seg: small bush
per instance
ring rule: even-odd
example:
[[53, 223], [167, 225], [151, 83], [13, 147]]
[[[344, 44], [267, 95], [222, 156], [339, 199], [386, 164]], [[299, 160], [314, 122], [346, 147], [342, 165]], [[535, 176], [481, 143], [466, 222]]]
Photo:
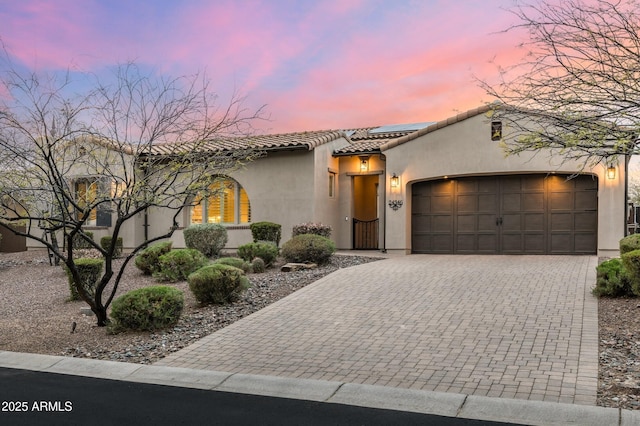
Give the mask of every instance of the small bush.
[[256, 222], [251, 224], [250, 228], [254, 242], [265, 241], [269, 241], [275, 243], [276, 247], [278, 247], [280, 242], [281, 236], [281, 226], [282, 225], [270, 222], [265, 221], [261, 222]]
[[217, 259], [212, 263], [219, 264], [223, 264], [236, 267], [243, 270], [243, 272], [247, 273], [252, 271], [252, 267], [250, 263], [240, 258], [236, 257], [225, 257]]
[[597, 277], [596, 286], [591, 293], [598, 297], [602, 296], [613, 297], [628, 296], [632, 295], [631, 282], [628, 276], [621, 259], [615, 258], [603, 262], [597, 266]]
[[631, 289], [634, 295], [640, 296], [640, 250], [636, 250], [625, 253], [621, 255], [624, 268], [631, 283]]
[[[95, 294], [95, 290], [97, 283], [101, 276], [103, 269], [103, 263], [102, 259], [86, 258], [77, 258], [74, 262], [80, 278], [82, 287], [91, 295]], [[63, 265], [64, 270], [67, 274], [70, 292], [70, 300], [79, 300], [81, 299], [76, 286], [74, 283], [71, 272], [67, 266]]]
[[128, 292], [113, 301], [111, 315], [113, 329], [118, 330], [124, 329], [139, 330], [156, 330], [175, 325], [179, 320], [184, 304], [184, 295], [180, 290], [167, 286], [150, 286]]
[[162, 255], [158, 259], [158, 270], [153, 273], [153, 277], [160, 281], [166, 281], [175, 282], [185, 280], [193, 272], [209, 263], [209, 260], [199, 251], [195, 249], [176, 249]]
[[621, 239], [619, 242], [620, 253], [621, 255], [632, 251], [640, 249], [640, 234], [631, 234]]
[[139, 269], [146, 275], [151, 275], [159, 270], [158, 260], [160, 256], [170, 251], [172, 247], [172, 242], [168, 241], [169, 242], [160, 242], [152, 245], [143, 250], [135, 257], [135, 266]]
[[223, 225], [211, 223], [206, 223], [204, 224], [194, 224], [184, 229], [183, 233], [186, 247], [192, 249], [196, 249], [206, 256], [211, 257], [218, 256], [223, 247], [225, 246], [228, 240], [228, 236], [226, 228]]
[[284, 258], [289, 262], [295, 262], [299, 263], [308, 262], [323, 264], [327, 262], [336, 249], [334, 243], [330, 240], [322, 236], [310, 234], [303, 234], [294, 237], [283, 245], [281, 253]]
[[261, 273], [265, 272], [266, 268], [266, 266], [265, 262], [262, 258], [258, 257], [257, 257], [253, 259], [251, 263], [252, 269], [254, 273]]
[[271, 266], [278, 256], [278, 248], [275, 243], [266, 241], [250, 243], [238, 247], [237, 253], [239, 257], [248, 262], [251, 262], [254, 258], [259, 257], [264, 261], [266, 266]]
[[[112, 241], [112, 236], [103, 236], [100, 240], [100, 245], [102, 249], [108, 251], [111, 245]], [[118, 237], [116, 241], [116, 243], [114, 253], [114, 257], [118, 257], [122, 254], [123, 246], [123, 239], [122, 237]]]
[[200, 269], [189, 275], [188, 279], [189, 287], [198, 302], [202, 304], [223, 304], [231, 302], [237, 299], [241, 293], [249, 287], [249, 281], [241, 269], [227, 265], [218, 263], [214, 263]]
[[84, 233], [77, 233], [73, 236], [72, 241], [72, 247], [74, 250], [81, 249], [90, 249], [94, 248], [90, 241], [93, 241], [93, 232], [87, 231], [82, 232]]
[[293, 226], [292, 236], [294, 237], [298, 235], [309, 234], [318, 235], [322, 236], [326, 238], [330, 238], [332, 231], [332, 227], [321, 223], [304, 223]]

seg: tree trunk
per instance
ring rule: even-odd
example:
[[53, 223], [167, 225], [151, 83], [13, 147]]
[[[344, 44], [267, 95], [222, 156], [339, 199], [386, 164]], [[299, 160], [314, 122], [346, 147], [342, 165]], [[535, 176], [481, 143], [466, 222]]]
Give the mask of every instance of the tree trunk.
[[106, 308], [105, 308], [101, 306], [96, 306], [98, 307], [92, 308], [92, 309], [97, 319], [97, 326], [102, 327], [106, 326], [108, 322], [107, 312]]

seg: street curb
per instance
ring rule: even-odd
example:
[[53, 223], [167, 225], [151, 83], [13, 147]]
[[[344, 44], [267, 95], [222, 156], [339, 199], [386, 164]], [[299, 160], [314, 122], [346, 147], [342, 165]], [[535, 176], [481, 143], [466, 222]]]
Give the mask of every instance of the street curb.
[[395, 410], [452, 417], [545, 426], [556, 425], [571, 425], [592, 426], [609, 425], [630, 426], [640, 424], [640, 411], [592, 406], [477, 396], [328, 381], [288, 378], [146, 365], [118, 362], [35, 354], [0, 351], [0, 367], [144, 383], [295, 399], [307, 400], [383, 409]]

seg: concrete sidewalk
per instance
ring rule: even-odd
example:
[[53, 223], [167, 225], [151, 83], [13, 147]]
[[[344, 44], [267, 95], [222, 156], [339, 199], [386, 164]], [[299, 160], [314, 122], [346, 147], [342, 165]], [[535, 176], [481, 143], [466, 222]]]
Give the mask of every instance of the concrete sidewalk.
[[287, 398], [438, 415], [455, 418], [483, 420], [531, 425], [575, 425], [588, 426], [617, 425], [628, 426], [640, 424], [640, 412], [612, 408], [499, 398], [386, 387], [338, 382], [253, 375], [136, 364], [0, 351], [0, 367], [12, 368], [142, 383], [157, 384], [190, 388]]
[[413, 255], [391, 258], [338, 271], [160, 361], [156, 365], [296, 379], [312, 379], [330, 382], [391, 387], [401, 392], [409, 390], [447, 392], [452, 394], [595, 405], [598, 368], [597, 300], [589, 293], [595, 281], [596, 256], [481, 256]]

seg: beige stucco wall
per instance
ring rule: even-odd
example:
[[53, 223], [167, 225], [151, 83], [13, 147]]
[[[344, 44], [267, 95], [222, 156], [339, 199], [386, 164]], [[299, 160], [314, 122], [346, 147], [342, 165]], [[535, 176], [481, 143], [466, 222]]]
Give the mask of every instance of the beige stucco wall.
[[583, 165], [574, 161], [565, 161], [558, 155], [552, 156], [549, 152], [525, 153], [518, 156], [505, 156], [498, 142], [490, 140], [490, 121], [486, 116], [481, 114], [422, 136], [416, 139], [384, 151], [387, 158], [387, 173], [389, 177], [395, 172], [401, 179], [400, 190], [392, 193], [388, 179], [386, 179], [387, 199], [402, 199], [404, 206], [395, 212], [386, 206], [386, 246], [388, 250], [409, 253], [411, 249], [411, 189], [413, 183], [424, 180], [463, 176], [496, 174], [515, 174], [553, 172], [570, 173], [585, 172], [597, 174], [599, 182], [598, 215], [598, 256], [615, 256], [618, 252], [618, 240], [624, 236], [625, 213], [624, 172], [623, 159], [620, 163], [615, 180], [605, 179], [605, 169], [602, 165], [591, 169], [583, 169]]

